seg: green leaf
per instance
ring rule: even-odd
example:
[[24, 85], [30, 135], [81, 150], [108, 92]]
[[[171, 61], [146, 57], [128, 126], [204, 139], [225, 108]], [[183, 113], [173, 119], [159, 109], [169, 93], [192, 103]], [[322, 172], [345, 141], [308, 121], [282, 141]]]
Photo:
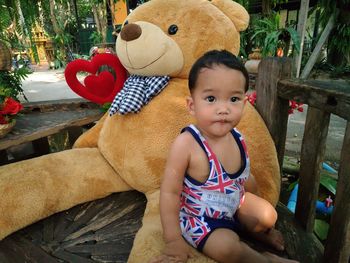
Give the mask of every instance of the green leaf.
[[336, 195], [337, 181], [337, 180], [332, 177], [325, 172], [323, 171], [321, 171], [320, 184], [326, 188], [329, 191], [333, 194]]
[[296, 185], [297, 183], [298, 185], [298, 180], [294, 182], [289, 185], [287, 190], [290, 191], [292, 191]]
[[328, 233], [329, 228], [329, 224], [323, 220], [317, 219], [315, 219], [314, 231], [316, 235], [317, 235], [319, 239], [323, 241], [326, 240]]
[[107, 112], [109, 109], [111, 105], [111, 103], [104, 103], [101, 108], [102, 113], [103, 112]]

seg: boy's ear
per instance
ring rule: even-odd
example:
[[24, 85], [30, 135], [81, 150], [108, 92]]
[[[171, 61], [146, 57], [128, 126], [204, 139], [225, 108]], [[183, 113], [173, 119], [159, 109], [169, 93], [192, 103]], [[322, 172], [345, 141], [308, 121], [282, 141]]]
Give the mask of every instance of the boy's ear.
[[248, 96], [245, 96], [244, 101], [244, 106], [248, 100]]
[[193, 98], [190, 96], [186, 98], [187, 106], [188, 109], [190, 114], [193, 115], [194, 115], [194, 105]]

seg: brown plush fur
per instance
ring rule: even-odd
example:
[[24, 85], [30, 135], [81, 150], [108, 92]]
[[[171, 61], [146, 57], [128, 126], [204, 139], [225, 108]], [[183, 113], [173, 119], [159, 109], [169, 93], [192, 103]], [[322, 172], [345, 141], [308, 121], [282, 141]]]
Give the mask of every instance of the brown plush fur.
[[[147, 75], [151, 72], [155, 75], [166, 72], [172, 77], [167, 87], [137, 114], [106, 116], [93, 128], [81, 136], [76, 143], [76, 149], [70, 150], [0, 167], [0, 191], [2, 195], [0, 202], [0, 239], [25, 226], [56, 212], [67, 209], [77, 204], [102, 197], [114, 192], [135, 189], [144, 193], [148, 201], [142, 226], [135, 239], [129, 262], [146, 262], [154, 256], [159, 254], [163, 246], [159, 213], [159, 187], [169, 147], [182, 128], [193, 121], [186, 108], [186, 98], [189, 94], [187, 86], [187, 79], [189, 70], [194, 61], [205, 52], [212, 49], [227, 49], [237, 54], [239, 50], [239, 30], [243, 30], [248, 26], [249, 17], [244, 8], [229, 0], [152, 0], [134, 10], [127, 19], [129, 23], [148, 22], [140, 23], [149, 36], [132, 41], [126, 50], [121, 37], [117, 42], [117, 52], [123, 64], [130, 72]], [[238, 127], [246, 139], [252, 166], [252, 172], [255, 176], [262, 196], [275, 205], [279, 197], [280, 176], [275, 149], [269, 133], [262, 120], [253, 107], [247, 103], [243, 119]], [[152, 55], [162, 52], [172, 52], [172, 50], [181, 51], [182, 56], [165, 55], [149, 65], [148, 61], [152, 61]], [[194, 250], [195, 257], [189, 262], [207, 262], [211, 261]], [[174, 35], [168, 35], [168, 27], [173, 24], [178, 25], [178, 32]], [[156, 31], [158, 45], [147, 43]], [[139, 69], [134, 65], [141, 63]], [[160, 34], [159, 27], [164, 33]]]

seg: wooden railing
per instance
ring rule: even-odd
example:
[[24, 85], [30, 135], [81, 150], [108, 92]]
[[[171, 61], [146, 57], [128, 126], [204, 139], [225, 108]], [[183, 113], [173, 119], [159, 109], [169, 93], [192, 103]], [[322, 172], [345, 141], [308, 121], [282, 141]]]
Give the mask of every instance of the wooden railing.
[[282, 168], [284, 154], [288, 119], [288, 110], [289, 100], [294, 100], [308, 105], [308, 108], [300, 157], [299, 188], [295, 216], [296, 221], [302, 225], [307, 233], [313, 232], [320, 179], [320, 172], [324, 156], [330, 116], [334, 114], [344, 118], [347, 122], [339, 164], [338, 179], [334, 209], [331, 218], [330, 226], [324, 250], [324, 262], [349, 262], [350, 248], [350, 124], [350, 83], [345, 81], [324, 81], [291, 79], [292, 61], [286, 58], [266, 58], [260, 62], [256, 84], [257, 100], [257, 108], [264, 120], [270, 132], [275, 143], [279, 162]]

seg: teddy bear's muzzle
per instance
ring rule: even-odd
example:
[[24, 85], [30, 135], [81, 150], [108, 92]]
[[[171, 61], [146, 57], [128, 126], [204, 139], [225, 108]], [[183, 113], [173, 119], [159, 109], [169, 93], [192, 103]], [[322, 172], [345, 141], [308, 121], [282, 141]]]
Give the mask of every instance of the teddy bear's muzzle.
[[132, 23], [131, 23], [124, 26], [120, 33], [120, 37], [125, 41], [131, 41], [137, 39], [141, 36], [142, 32], [142, 30], [140, 26], [136, 24]]

